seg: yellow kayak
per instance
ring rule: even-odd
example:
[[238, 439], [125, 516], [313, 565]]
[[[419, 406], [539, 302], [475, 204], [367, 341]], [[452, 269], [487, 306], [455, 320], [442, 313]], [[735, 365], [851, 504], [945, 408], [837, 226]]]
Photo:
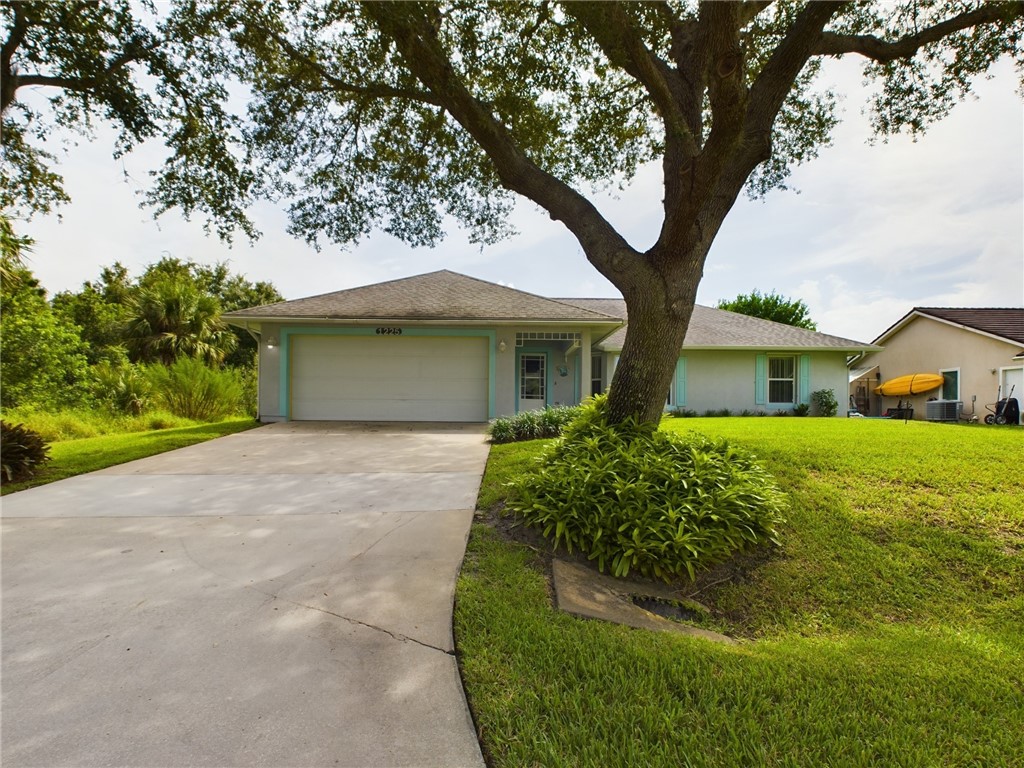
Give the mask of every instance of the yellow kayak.
[[920, 373], [898, 377], [887, 381], [874, 389], [875, 394], [886, 396], [899, 397], [924, 393], [942, 386], [944, 380], [942, 375], [925, 373]]

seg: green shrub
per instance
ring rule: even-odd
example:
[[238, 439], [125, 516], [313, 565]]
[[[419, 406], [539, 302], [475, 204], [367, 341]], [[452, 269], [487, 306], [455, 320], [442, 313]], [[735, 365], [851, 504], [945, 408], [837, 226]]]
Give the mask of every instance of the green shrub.
[[799, 417], [803, 417], [807, 416], [810, 410], [810, 405], [805, 403], [797, 404], [793, 409], [793, 415]]
[[21, 424], [11, 424], [0, 420], [0, 483], [19, 482], [32, 478], [42, 464], [51, 459], [48, 455], [49, 447], [39, 434]]
[[507, 508], [570, 551], [579, 550], [618, 577], [637, 571], [646, 576], [668, 579], [686, 574], [693, 578], [697, 570], [718, 562], [741, 550], [767, 542], [778, 543], [777, 526], [781, 523], [785, 502], [772, 477], [743, 452], [723, 442], [714, 442], [700, 436], [683, 436], [631, 421], [614, 429], [605, 422], [606, 401], [603, 396], [584, 408], [580, 416], [566, 429], [564, 438], [551, 444], [540, 457], [537, 469], [511, 483]]
[[95, 383], [95, 391], [97, 399], [106, 405], [115, 413], [139, 417], [148, 407], [152, 397], [152, 385], [145, 374], [145, 369], [131, 364], [117, 365], [103, 362], [93, 366], [92, 370]]
[[492, 442], [497, 444], [544, 438], [556, 437], [562, 434], [564, 428], [580, 414], [581, 406], [557, 406], [538, 411], [525, 411], [513, 416], [496, 418], [489, 428], [489, 435]]
[[833, 389], [824, 389], [816, 391], [811, 394], [811, 398], [818, 416], [829, 417], [835, 416], [838, 410], [838, 402]]
[[202, 421], [214, 421], [236, 412], [239, 408], [242, 396], [242, 388], [237, 374], [231, 369], [214, 370], [199, 360], [189, 358], [181, 358], [169, 366], [156, 365], [149, 368], [149, 377], [153, 386], [155, 398], [174, 415]]

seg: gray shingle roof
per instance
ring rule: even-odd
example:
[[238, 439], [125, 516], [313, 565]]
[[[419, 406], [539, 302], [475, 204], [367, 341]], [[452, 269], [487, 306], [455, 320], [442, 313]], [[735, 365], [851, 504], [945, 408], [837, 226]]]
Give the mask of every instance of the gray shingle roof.
[[[684, 341], [683, 348], [748, 348], [801, 349], [867, 350], [872, 348], [871, 344], [795, 327], [720, 309], [696, 305]], [[560, 301], [627, 319], [625, 301], [621, 299], [558, 299]], [[621, 350], [626, 331], [623, 326], [596, 346], [607, 351]]]
[[241, 320], [336, 319], [487, 321], [536, 321], [614, 324], [619, 320], [592, 309], [539, 296], [446, 270], [248, 309], [225, 313], [224, 317], [228, 322]]
[[879, 338], [885, 337], [903, 324], [905, 320], [915, 313], [933, 317], [997, 336], [1014, 342], [1024, 343], [1024, 308], [957, 308], [915, 307], [910, 313], [884, 332]]

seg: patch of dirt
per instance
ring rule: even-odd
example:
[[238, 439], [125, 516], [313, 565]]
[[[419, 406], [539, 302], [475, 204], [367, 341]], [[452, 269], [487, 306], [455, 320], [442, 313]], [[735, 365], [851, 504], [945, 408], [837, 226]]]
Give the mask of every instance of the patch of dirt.
[[[719, 592], [730, 585], [748, 584], [755, 580], [757, 571], [777, 556], [777, 551], [768, 547], [761, 547], [751, 552], [738, 554], [728, 560], [697, 573], [695, 580], [680, 578], [667, 582], [632, 575], [620, 580], [626, 585], [636, 585], [634, 591], [639, 594], [651, 591], [658, 593], [667, 588], [683, 600], [696, 600], [709, 609], [713, 617], [724, 619], [733, 626], [733, 636], [750, 636], [746, 629], [751, 619], [741, 610], [724, 610], [718, 607], [716, 598]], [[590, 560], [583, 554], [577, 551], [570, 553], [563, 548], [554, 549], [551, 541], [543, 536], [540, 529], [528, 526], [519, 518], [510, 514], [503, 514], [503, 505], [499, 503], [488, 510], [476, 510], [475, 521], [488, 525], [504, 539], [526, 546], [534, 552], [543, 566], [547, 581], [549, 598], [554, 606], [554, 596], [552, 562], [556, 557], [560, 560], [578, 563], [599, 574], [596, 560]]]

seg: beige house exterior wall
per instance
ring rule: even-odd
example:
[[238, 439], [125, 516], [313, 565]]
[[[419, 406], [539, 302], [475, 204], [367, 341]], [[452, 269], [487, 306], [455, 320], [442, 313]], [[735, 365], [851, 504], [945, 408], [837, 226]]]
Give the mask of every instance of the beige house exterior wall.
[[[986, 414], [985, 405], [995, 402], [998, 388], [1008, 371], [1022, 368], [1022, 362], [1011, 359], [1021, 351], [1021, 345], [930, 318], [919, 316], [911, 319], [908, 324], [880, 343], [885, 347], [882, 351], [870, 354], [854, 364], [858, 369], [878, 365], [881, 382], [901, 376], [916, 373], [939, 373], [946, 370], [958, 370], [960, 382], [959, 400], [964, 403], [964, 412], [969, 415], [972, 410], [972, 398], [976, 398], [974, 408], [980, 418]], [[912, 403], [915, 419], [925, 419], [927, 402], [931, 398], [941, 398], [941, 388], [931, 392], [905, 398]], [[872, 392], [872, 415], [878, 415], [886, 409], [896, 406], [900, 397], [878, 397]], [[1014, 396], [1024, 401], [1024, 393], [1015, 392]], [[872, 374], [875, 386], [880, 381]], [[852, 395], [855, 382], [850, 384]]]

